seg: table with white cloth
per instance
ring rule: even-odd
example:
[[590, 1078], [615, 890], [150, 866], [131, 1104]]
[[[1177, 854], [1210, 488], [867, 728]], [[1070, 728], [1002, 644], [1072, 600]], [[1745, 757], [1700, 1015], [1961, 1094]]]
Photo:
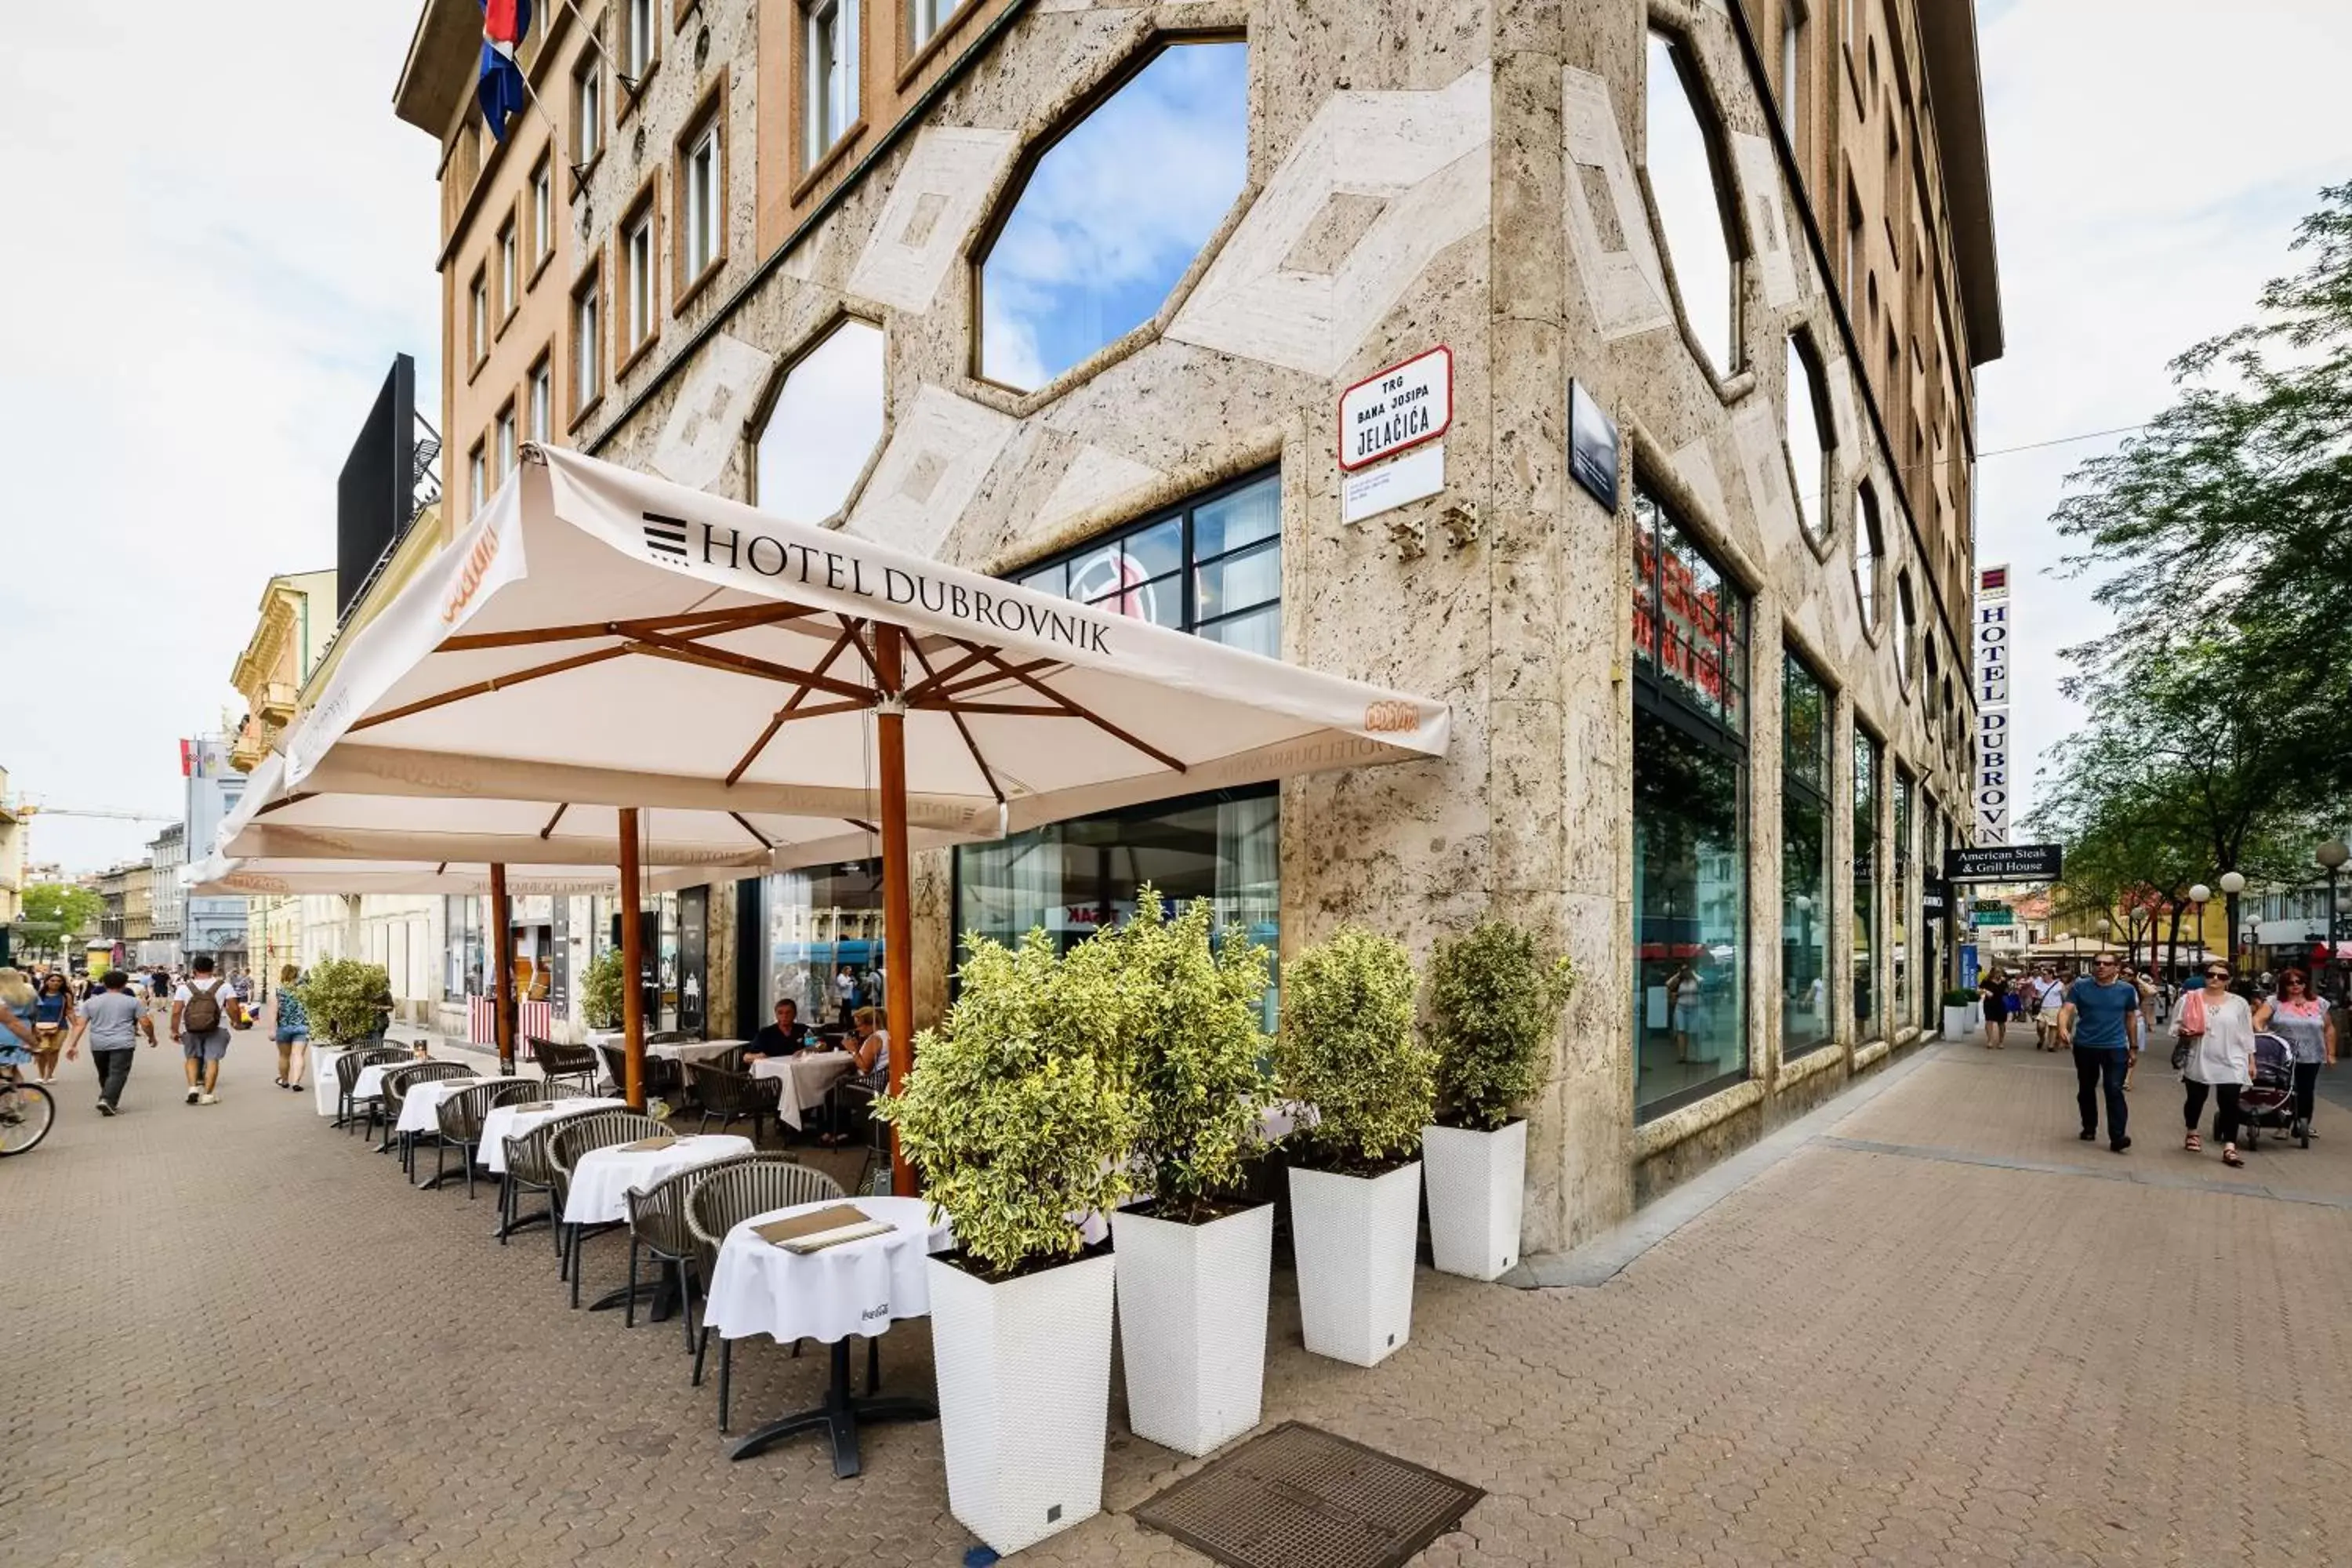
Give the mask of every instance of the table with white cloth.
[[508, 1139], [520, 1138], [552, 1120], [593, 1111], [627, 1109], [625, 1099], [581, 1097], [551, 1101], [537, 1100], [495, 1107], [485, 1116], [480, 1153], [482, 1166], [494, 1174], [503, 1174], [507, 1168], [505, 1145]]
[[626, 1193], [632, 1189], [644, 1190], [681, 1171], [735, 1155], [754, 1152], [753, 1142], [744, 1136], [722, 1134], [680, 1135], [663, 1149], [639, 1150], [622, 1145], [593, 1150], [582, 1156], [572, 1170], [563, 1218], [566, 1224], [593, 1225], [621, 1222], [627, 1218]]
[[781, 1085], [779, 1109], [782, 1121], [796, 1131], [803, 1129], [803, 1112], [820, 1108], [833, 1087], [855, 1072], [855, 1058], [849, 1051], [808, 1051], [790, 1056], [763, 1058], [750, 1064], [751, 1077], [779, 1080]]
[[[730, 1449], [731, 1458], [746, 1458], [784, 1437], [821, 1430], [830, 1434], [837, 1478], [858, 1474], [857, 1424], [862, 1421], [937, 1418], [930, 1403], [906, 1397], [873, 1397], [874, 1373], [869, 1371], [867, 1397], [854, 1397], [850, 1390], [848, 1342], [853, 1334], [874, 1340], [896, 1321], [929, 1314], [927, 1257], [954, 1246], [949, 1220], [920, 1198], [861, 1197], [824, 1200], [761, 1214], [735, 1226], [722, 1243], [705, 1301], [705, 1323], [727, 1342], [765, 1333], [784, 1344], [809, 1338], [831, 1345], [831, 1378], [824, 1405], [767, 1423], [750, 1433]], [[840, 1205], [897, 1226], [890, 1232], [806, 1253], [794, 1253], [761, 1237], [758, 1226]]]
[[390, 1071], [418, 1065], [425, 1060], [441, 1060], [446, 1058], [423, 1058], [409, 1057], [400, 1060], [376, 1063], [362, 1068], [354, 1083], [353, 1100], [363, 1100], [380, 1098], [383, 1091], [383, 1079]]
[[421, 1134], [437, 1131], [439, 1109], [443, 1101], [460, 1091], [497, 1080], [478, 1077], [435, 1079], [409, 1086], [404, 1096], [402, 1110], [394, 1128], [397, 1133]]
[[648, 1043], [645, 1048], [647, 1056], [678, 1062], [700, 1064], [713, 1062], [749, 1043], [740, 1039]]

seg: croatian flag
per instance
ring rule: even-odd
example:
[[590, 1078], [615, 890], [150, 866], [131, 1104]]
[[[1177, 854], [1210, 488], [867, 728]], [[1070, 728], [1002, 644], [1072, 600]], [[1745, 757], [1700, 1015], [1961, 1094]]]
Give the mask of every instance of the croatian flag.
[[482, 0], [484, 19], [478, 95], [483, 115], [494, 137], [503, 142], [508, 117], [522, 112], [527, 98], [526, 84], [517, 57], [531, 21], [531, 0]]

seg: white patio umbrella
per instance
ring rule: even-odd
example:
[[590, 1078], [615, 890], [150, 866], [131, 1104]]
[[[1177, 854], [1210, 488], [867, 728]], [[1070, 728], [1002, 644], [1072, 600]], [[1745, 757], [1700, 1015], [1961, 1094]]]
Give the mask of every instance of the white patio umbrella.
[[[1019, 587], [852, 536], [793, 522], [577, 455], [535, 446], [492, 504], [355, 637], [333, 679], [285, 739], [284, 788], [438, 798], [462, 795], [616, 808], [616, 834], [632, 837], [636, 807], [774, 814], [776, 852], [846, 823], [878, 827], [883, 848], [886, 974], [894, 1084], [909, 1061], [909, 827], [971, 835], [990, 816], [1009, 831], [1145, 801], [1334, 768], [1442, 755], [1450, 725], [1445, 704], [1274, 660], [1126, 616]], [[641, 1054], [642, 1019], [628, 1025], [632, 1076]]]

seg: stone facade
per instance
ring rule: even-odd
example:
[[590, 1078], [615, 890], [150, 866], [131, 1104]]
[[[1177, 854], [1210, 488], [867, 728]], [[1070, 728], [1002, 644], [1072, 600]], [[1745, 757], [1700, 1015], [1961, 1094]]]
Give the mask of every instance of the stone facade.
[[[1798, 45], [1810, 129], [1783, 136], [1759, 34], [1778, 11], [1704, 0], [1581, 0], [1529, 5], [1443, 0], [1413, 9], [1217, 0], [1115, 6], [1042, 0], [982, 6], [961, 24], [953, 56], [925, 57], [926, 91], [868, 94], [908, 118], [861, 125], [846, 155], [805, 177], [772, 149], [792, 32], [766, 5], [660, 11], [667, 58], [569, 205], [574, 250], [596, 254], [649, 184], [666, 205], [677, 131], [716, 104], [737, 157], [729, 161], [726, 251], [573, 436], [589, 451], [739, 499], [756, 499], [756, 443], [781, 375], [847, 316], [879, 324], [887, 336], [887, 426], [836, 525], [984, 571], [1006, 573], [1210, 485], [1273, 463], [1281, 470], [1284, 658], [1451, 702], [1454, 748], [1444, 761], [1294, 780], [1281, 792], [1282, 943], [1292, 949], [1349, 918], [1399, 935], [1419, 953], [1491, 907], [1538, 927], [1574, 955], [1585, 974], [1531, 1126], [1526, 1246], [1567, 1247], [1918, 1037], [1862, 1040], [1841, 1006], [1835, 1045], [1784, 1065], [1780, 1051], [1780, 651], [1795, 645], [1834, 689], [1832, 801], [1846, 802], [1857, 714], [1946, 816], [1966, 818], [1969, 710], [1926, 670], [1965, 671], [1969, 367], [1997, 344], [1998, 320], [1960, 296], [1927, 84], [1974, 83], [1973, 58], [1933, 70], [1910, 0], [1859, 0], [1869, 38], [1834, 39], [1828, 14]], [[1751, 606], [1745, 1082], [1644, 1122], [1633, 1114], [1632, 486], [1665, 500]], [[1239, 198], [1153, 318], [1034, 392], [977, 378], [975, 261], [1040, 148], [1167, 41], [1203, 36], [1248, 39], [1247, 179]], [[1727, 225], [1737, 237], [1738, 356], [1718, 375], [1701, 351], [1643, 168], [1646, 18], [1683, 41], [1723, 163]], [[1910, 67], [1900, 139], [1926, 177], [1903, 221], [1923, 237], [1899, 280], [1942, 330], [1932, 357], [1895, 316], [1843, 298], [1800, 171], [1879, 161], [1856, 42], [1876, 86], [1879, 41]], [[1442, 492], [1361, 523], [1343, 522], [1334, 408], [1349, 385], [1441, 343], [1452, 350], [1454, 387]], [[1825, 538], [1804, 531], [1782, 442], [1790, 333], [1814, 345], [1835, 458]], [[1616, 506], [1596, 504], [1569, 473], [1570, 381], [1589, 390], [1622, 429]], [[919, 1014], [935, 1016], [945, 998], [950, 879], [939, 854], [917, 876]], [[1878, 614], [1867, 626], [1852, 563], [1856, 485], [1884, 498]], [[1830, 867], [1853, 864], [1851, 812], [1833, 809]], [[1920, 640], [1899, 666], [1897, 592], [1910, 595]], [[1828, 974], [1847, 973], [1851, 921], [1835, 917]], [[1919, 453], [1939, 454], [1962, 482], [1917, 483]], [[1880, 790], [1876, 832], [1886, 865], [1893, 812]], [[1909, 331], [1915, 368], [1875, 353]], [[1990, 268], [1989, 234], [1964, 265]]]

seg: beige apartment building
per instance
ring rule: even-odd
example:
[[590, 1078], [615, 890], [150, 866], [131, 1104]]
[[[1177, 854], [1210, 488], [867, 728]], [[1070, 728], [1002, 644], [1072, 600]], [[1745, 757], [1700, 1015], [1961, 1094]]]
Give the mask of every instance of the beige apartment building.
[[[531, 431], [672, 479], [1282, 658], [1450, 701], [1454, 750], [1438, 761], [1181, 800], [927, 858], [918, 876], [919, 1011], [943, 1005], [956, 940], [1045, 926], [1066, 941], [1121, 917], [1146, 879], [1289, 952], [1351, 918], [1427, 949], [1490, 908], [1535, 925], [1574, 954], [1584, 977], [1531, 1126], [1526, 1247], [1570, 1246], [1931, 1032], [1954, 942], [1936, 870], [1969, 820], [1974, 374], [2002, 339], [1972, 7], [1901, 0], [1574, 0], [1541, 6], [1443, 0], [1415, 9], [1270, 0], [764, 0], [737, 7], [621, 0], [559, 10], [527, 52], [537, 104], [494, 150], [472, 104], [478, 6], [429, 0], [401, 79], [398, 113], [442, 142], [445, 429], [482, 477], [449, 486], [460, 523]], [[830, 1013], [834, 982], [872, 965], [870, 867], [782, 876], [704, 903], [701, 957], [712, 1022], [789, 993]]]
[[22, 913], [21, 895], [26, 883], [26, 870], [28, 817], [9, 790], [7, 771], [0, 766], [0, 927], [13, 923]]

